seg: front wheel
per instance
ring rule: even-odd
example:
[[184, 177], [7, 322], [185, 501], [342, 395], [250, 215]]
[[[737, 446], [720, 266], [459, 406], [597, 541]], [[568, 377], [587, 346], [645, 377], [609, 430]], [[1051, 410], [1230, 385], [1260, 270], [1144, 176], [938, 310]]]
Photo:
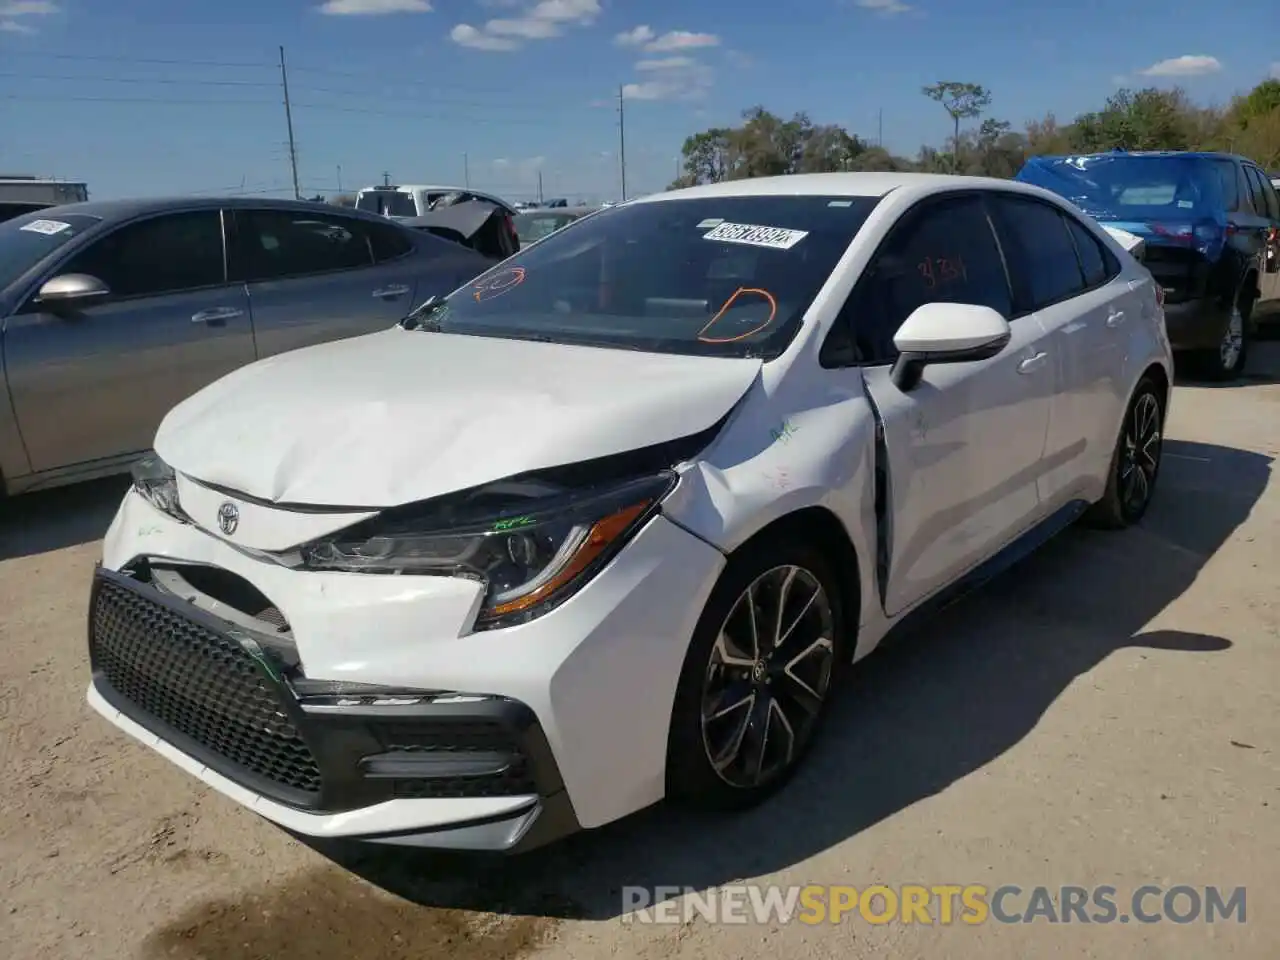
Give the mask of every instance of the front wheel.
[[1158, 476], [1163, 450], [1164, 396], [1151, 377], [1144, 377], [1137, 387], [1128, 407], [1115, 447], [1104, 497], [1090, 509], [1087, 517], [1095, 526], [1114, 529], [1128, 527], [1140, 521], [1148, 509]]
[[733, 556], [711, 596], [696, 629], [678, 683], [668, 743], [667, 796], [687, 806], [717, 810], [740, 809], [757, 804], [781, 787], [796, 770], [810, 747], [824, 717], [843, 653], [844, 616], [836, 583], [826, 556], [811, 547], [770, 539]]

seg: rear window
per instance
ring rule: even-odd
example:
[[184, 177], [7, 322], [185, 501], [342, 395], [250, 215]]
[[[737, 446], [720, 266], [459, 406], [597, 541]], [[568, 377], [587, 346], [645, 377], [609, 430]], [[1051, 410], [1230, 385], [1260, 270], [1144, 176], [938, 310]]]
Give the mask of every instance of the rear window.
[[455, 292], [430, 319], [431, 327], [448, 332], [701, 355], [768, 358], [779, 354], [794, 337], [804, 315], [877, 202], [877, 198], [756, 196], [665, 200], [627, 204], [602, 211], [530, 248]]
[[386, 216], [411, 217], [418, 216], [413, 196], [409, 192], [389, 190], [362, 191], [357, 197], [356, 209]]
[[0, 292], [49, 255], [80, 235], [101, 223], [100, 218], [81, 214], [56, 215], [54, 208], [47, 211], [26, 214], [0, 223]]
[[1102, 219], [1135, 220], [1180, 218], [1224, 213], [1231, 208], [1232, 195], [1224, 189], [1230, 170], [1219, 170], [1224, 162], [1202, 157], [1176, 156], [1149, 156], [1118, 154], [1071, 157], [1043, 157], [1030, 159], [1016, 179], [1049, 189], [1072, 202], [1089, 214]]

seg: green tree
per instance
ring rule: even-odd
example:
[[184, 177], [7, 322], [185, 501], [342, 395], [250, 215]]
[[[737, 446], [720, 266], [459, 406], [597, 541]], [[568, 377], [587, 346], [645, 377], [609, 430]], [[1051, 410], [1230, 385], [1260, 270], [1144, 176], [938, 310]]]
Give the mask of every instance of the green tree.
[[1126, 88], [1118, 91], [1108, 99], [1103, 110], [1084, 114], [1076, 118], [1069, 135], [1073, 149], [1082, 152], [1095, 152], [1115, 149], [1130, 150], [1187, 150], [1196, 147], [1201, 125], [1193, 106], [1182, 89], [1165, 90], [1149, 88], [1134, 91]]
[[991, 93], [980, 85], [971, 83], [950, 81], [942, 81], [922, 88], [922, 93], [929, 98], [941, 104], [953, 121], [952, 162], [954, 172], [959, 170], [958, 162], [960, 151], [960, 124], [962, 119], [970, 119], [980, 116], [991, 103]]

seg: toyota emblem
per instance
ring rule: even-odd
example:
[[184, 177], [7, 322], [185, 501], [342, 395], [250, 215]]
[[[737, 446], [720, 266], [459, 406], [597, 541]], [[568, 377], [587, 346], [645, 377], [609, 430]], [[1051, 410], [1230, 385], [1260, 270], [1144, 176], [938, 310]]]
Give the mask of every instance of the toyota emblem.
[[217, 519], [219, 528], [224, 535], [231, 536], [237, 529], [240, 517], [238, 508], [234, 503], [225, 502], [218, 508]]

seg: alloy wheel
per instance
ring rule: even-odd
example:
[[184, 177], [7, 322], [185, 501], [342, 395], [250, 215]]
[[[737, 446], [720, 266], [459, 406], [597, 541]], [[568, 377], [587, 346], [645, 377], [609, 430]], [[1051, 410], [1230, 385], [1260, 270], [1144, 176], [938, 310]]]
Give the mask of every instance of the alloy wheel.
[[831, 685], [834, 661], [834, 615], [831, 600], [819, 579], [810, 571], [794, 564], [775, 567], [759, 575], [736, 600], [722, 624], [708, 662], [703, 687], [701, 720], [703, 743], [708, 761], [721, 779], [730, 786], [745, 789], [761, 787], [785, 773], [804, 750], [812, 736]]
[[1125, 512], [1132, 516], [1142, 512], [1152, 493], [1159, 465], [1162, 444], [1161, 415], [1158, 399], [1147, 391], [1138, 397], [1127, 419], [1123, 436], [1123, 451], [1120, 464], [1119, 486], [1121, 499]]
[[1235, 369], [1244, 347], [1244, 318], [1238, 304], [1233, 304], [1227, 326], [1219, 345], [1219, 358], [1224, 372], [1229, 372]]

